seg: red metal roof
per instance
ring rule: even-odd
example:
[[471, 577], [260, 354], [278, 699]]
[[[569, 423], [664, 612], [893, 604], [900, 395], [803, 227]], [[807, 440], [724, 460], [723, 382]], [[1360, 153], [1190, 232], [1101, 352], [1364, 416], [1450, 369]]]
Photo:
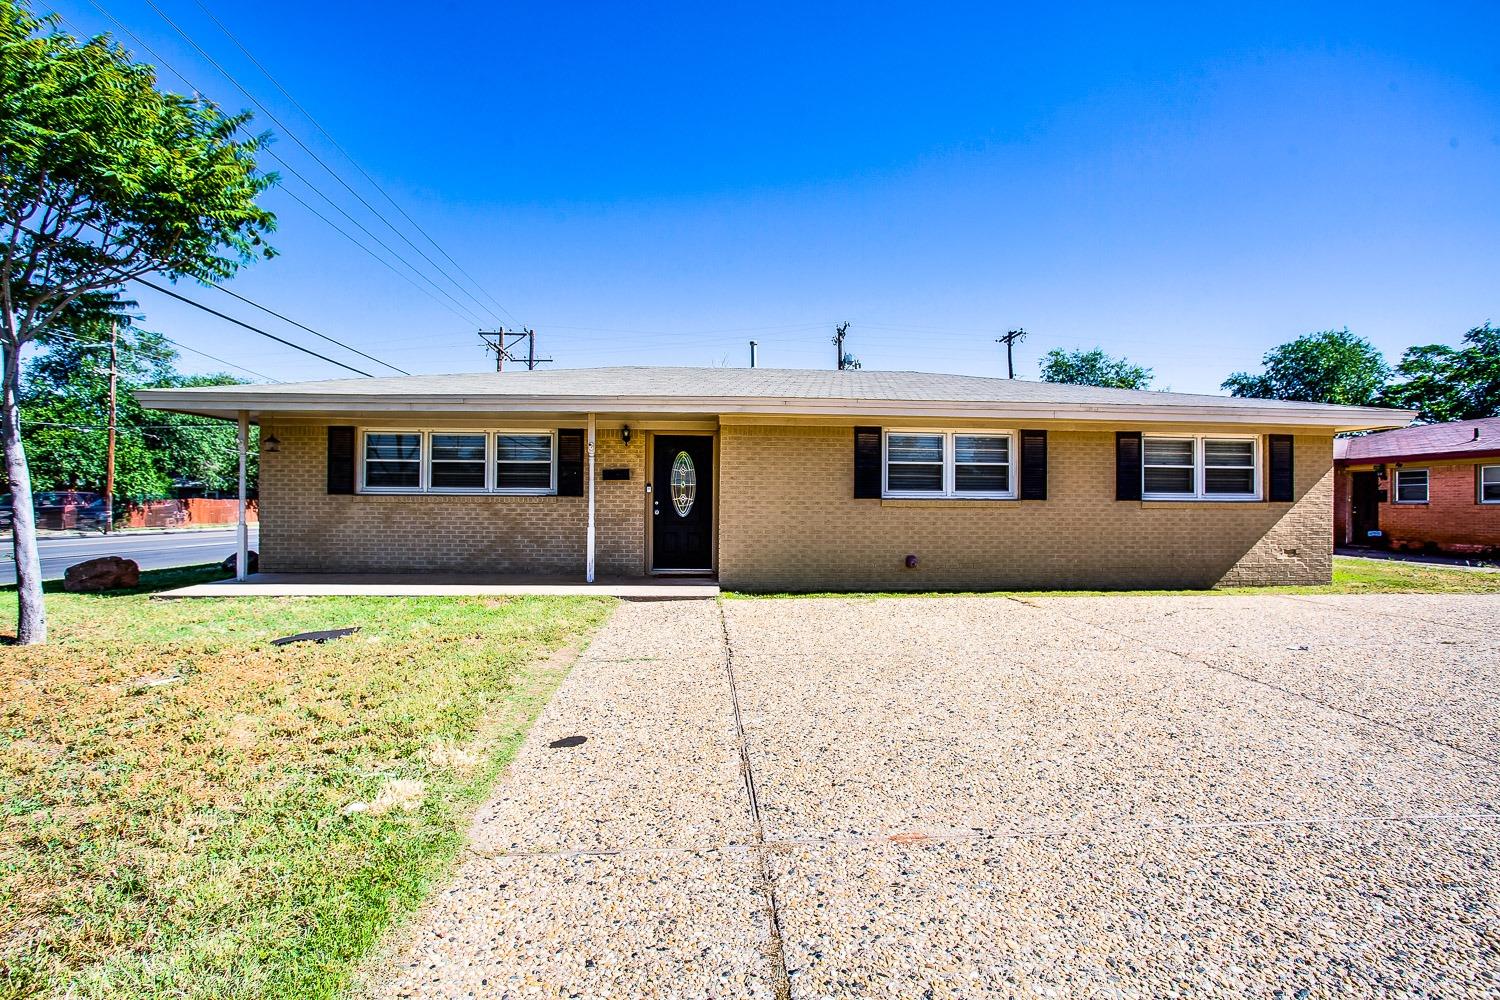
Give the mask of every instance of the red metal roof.
[[1429, 458], [1458, 458], [1500, 455], [1500, 417], [1436, 424], [1422, 425], [1335, 440], [1335, 461], [1348, 463], [1360, 463]]

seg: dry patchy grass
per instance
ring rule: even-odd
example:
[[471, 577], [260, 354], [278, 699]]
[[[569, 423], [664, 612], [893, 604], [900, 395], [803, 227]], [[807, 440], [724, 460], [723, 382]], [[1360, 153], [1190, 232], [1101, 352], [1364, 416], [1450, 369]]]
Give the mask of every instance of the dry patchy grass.
[[[556, 667], [533, 669], [557, 651], [580, 643], [607, 615], [612, 602], [595, 598], [256, 598], [151, 602], [145, 594], [86, 596], [53, 593], [48, 599], [53, 641], [41, 648], [5, 647], [0, 692], [0, 997], [47, 994], [86, 997], [298, 997], [334, 995], [347, 983], [351, 966], [398, 913], [410, 908], [447, 868], [461, 845], [465, 813], [482, 798], [563, 673]], [[278, 635], [352, 625], [363, 631], [325, 645], [269, 646]], [[15, 592], [0, 592], [0, 622], [14, 621]], [[156, 584], [189, 582], [181, 571], [156, 575]]]

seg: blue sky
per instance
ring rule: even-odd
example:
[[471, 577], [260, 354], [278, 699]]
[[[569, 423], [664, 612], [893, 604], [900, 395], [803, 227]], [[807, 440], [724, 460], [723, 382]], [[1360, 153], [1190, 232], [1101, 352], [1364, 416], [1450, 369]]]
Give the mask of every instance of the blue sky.
[[[201, 0], [503, 309], [499, 318], [536, 327], [542, 349], [563, 364], [746, 364], [748, 339], [757, 339], [765, 366], [829, 367], [834, 324], [850, 321], [849, 347], [869, 367], [1005, 374], [997, 334], [1025, 326], [1017, 373], [1031, 378], [1045, 349], [1098, 346], [1156, 369], [1158, 388], [1212, 392], [1232, 370], [1255, 367], [1266, 349], [1310, 330], [1347, 326], [1395, 358], [1410, 343], [1451, 342], [1500, 309], [1500, 5], [1248, 5], [1232, 13], [1161, 4], [1144, 14], [1121, 5], [907, 6], [533, 4], [231, 4]], [[459, 316], [364, 254], [297, 203], [293, 194], [338, 217], [292, 176], [267, 201], [279, 216], [278, 259], [246, 269], [234, 289], [412, 372], [483, 370], [475, 319], [496, 325], [283, 134], [274, 147], [290, 164], [466, 304]], [[190, 0], [154, 2], [461, 284], [466, 279], [408, 226]], [[347, 374], [145, 291], [147, 323], [188, 345], [284, 381]], [[142, 0], [99, 1], [208, 95], [235, 111], [250, 102]], [[184, 288], [202, 301], [313, 345], [317, 342], [214, 291]], [[114, 30], [90, 0], [57, 4], [73, 31]], [[186, 355], [190, 369], [224, 367]]]

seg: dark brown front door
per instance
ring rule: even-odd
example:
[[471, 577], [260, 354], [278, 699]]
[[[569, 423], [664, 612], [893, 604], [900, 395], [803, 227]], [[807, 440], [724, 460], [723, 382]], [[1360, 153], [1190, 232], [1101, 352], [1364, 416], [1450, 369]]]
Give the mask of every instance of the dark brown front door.
[[653, 550], [652, 567], [657, 570], [711, 570], [713, 533], [713, 438], [699, 435], [657, 435], [655, 439], [651, 498]]
[[[1379, 482], [1376, 474], [1372, 472], [1356, 472], [1352, 474], [1351, 495], [1351, 545], [1370, 545], [1379, 543]], [[1370, 532], [1377, 532], [1373, 537]]]

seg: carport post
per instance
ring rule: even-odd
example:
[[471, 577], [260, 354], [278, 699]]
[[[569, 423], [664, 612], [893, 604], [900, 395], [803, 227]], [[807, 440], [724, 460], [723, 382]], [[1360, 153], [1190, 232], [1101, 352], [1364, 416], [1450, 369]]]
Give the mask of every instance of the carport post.
[[586, 577], [586, 583], [593, 583], [595, 578], [595, 465], [596, 443], [596, 414], [589, 413], [587, 419], [587, 438], [586, 442], [588, 487], [587, 492]]
[[248, 573], [247, 483], [248, 417], [248, 412], [241, 410], [238, 414], [238, 507], [236, 577], [237, 582], [246, 580]]

